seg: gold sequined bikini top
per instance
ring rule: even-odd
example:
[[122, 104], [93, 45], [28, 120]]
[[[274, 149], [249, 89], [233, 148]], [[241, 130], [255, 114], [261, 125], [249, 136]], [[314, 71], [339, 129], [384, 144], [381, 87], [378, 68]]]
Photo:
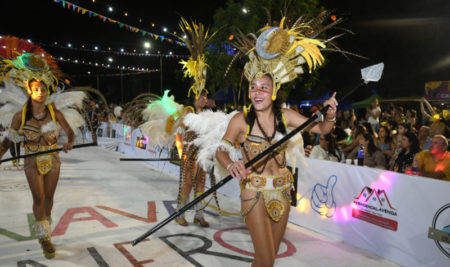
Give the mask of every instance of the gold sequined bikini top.
[[[251, 129], [249, 125], [247, 125], [247, 130], [245, 135], [245, 139], [243, 143], [241, 143], [241, 147], [242, 147], [248, 152], [250, 152], [255, 155], [259, 154], [268, 148], [272, 145], [276, 143], [279, 139], [275, 138], [270, 142], [263, 137], [250, 134]], [[284, 144], [280, 146], [272, 152], [278, 154], [282, 152], [286, 149], [287, 145], [287, 143]], [[281, 113], [282, 120], [285, 127], [287, 130], [287, 122], [285, 117], [283, 113]]]
[[54, 110], [54, 104], [48, 104], [47, 107], [49, 111], [52, 121], [48, 123], [54, 123], [55, 127], [47, 131], [42, 132], [40, 128], [27, 124], [26, 125], [26, 120], [27, 102], [22, 109], [22, 117], [21, 126], [18, 132], [20, 135], [24, 135], [25, 139], [25, 143], [32, 143], [35, 145], [39, 145], [40, 140], [43, 138], [46, 143], [45, 145], [49, 145], [56, 144], [59, 132], [58, 126], [55, 115]]
[[57, 143], [57, 140], [59, 131], [56, 129], [49, 131], [43, 132], [38, 128], [34, 126], [26, 124], [23, 128], [23, 133], [25, 137], [25, 141], [26, 143], [30, 143], [39, 144], [40, 140], [44, 139], [46, 143], [46, 145], [49, 145]]
[[[241, 147], [247, 151], [247, 152], [251, 152], [253, 155], [257, 155], [266, 150], [272, 145], [276, 143], [277, 140], [273, 140], [272, 142], [267, 141], [265, 138], [258, 136], [249, 134], [246, 138], [242, 144], [241, 142]], [[286, 143], [277, 148], [272, 152], [277, 154], [282, 153], [285, 149], [287, 145]]]

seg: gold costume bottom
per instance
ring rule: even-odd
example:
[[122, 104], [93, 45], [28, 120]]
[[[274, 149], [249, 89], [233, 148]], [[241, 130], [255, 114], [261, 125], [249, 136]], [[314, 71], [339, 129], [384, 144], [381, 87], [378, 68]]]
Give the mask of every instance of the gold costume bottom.
[[[24, 168], [31, 167], [35, 160], [38, 171], [43, 175], [44, 175], [51, 171], [53, 167], [54, 162], [59, 163], [60, 162], [59, 155], [56, 151], [52, 153], [49, 153], [38, 155], [32, 158], [26, 162]], [[58, 146], [56, 143], [51, 145], [33, 145], [25, 144], [25, 154], [29, 154], [38, 152], [45, 151], [58, 148]]]
[[250, 205], [242, 214], [244, 217], [248, 215], [254, 207], [262, 195], [264, 200], [264, 204], [267, 212], [273, 221], [278, 222], [282, 217], [286, 208], [285, 206], [286, 202], [289, 203], [290, 199], [290, 190], [293, 181], [293, 177], [290, 171], [287, 171], [283, 174], [273, 176], [265, 175], [261, 175], [254, 173], [249, 174], [244, 183], [241, 184], [241, 190], [257, 191], [256, 197], [249, 199], [240, 199], [243, 201], [253, 201]]

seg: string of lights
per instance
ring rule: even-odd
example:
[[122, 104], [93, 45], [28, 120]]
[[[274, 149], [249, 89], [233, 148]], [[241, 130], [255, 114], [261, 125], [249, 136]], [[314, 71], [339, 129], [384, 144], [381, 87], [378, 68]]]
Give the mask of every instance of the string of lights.
[[[124, 28], [132, 32], [140, 33], [144, 36], [148, 35], [152, 37], [156, 40], [164, 41], [182, 46], [186, 46], [185, 42], [181, 42], [165, 36], [152, 33], [142, 29], [130, 25], [117, 20], [115, 20], [109, 17], [90, 10], [79, 6], [65, 0], [54, 0], [55, 3], [60, 3], [63, 8], [71, 9], [75, 12], [82, 15], [88, 14], [89, 17], [97, 17], [104, 22], [108, 21], [109, 22], [114, 24], [118, 24], [119, 28]], [[112, 9], [112, 7], [109, 8]]]
[[126, 52], [123, 48], [119, 51], [112, 51], [110, 47], [108, 50], [103, 50], [98, 47], [99, 46], [94, 46], [90, 49], [85, 47], [83, 44], [81, 48], [72, 47], [74, 46], [70, 43], [69, 42], [67, 46], [58, 45], [58, 43], [52, 44], [37, 43], [39, 42], [35, 43], [38, 44], [42, 46], [52, 47], [57, 48], [74, 50], [81, 51], [91, 52], [106, 53], [110, 53], [118, 55], [133, 56], [143, 56], [158, 57], [162, 56], [168, 58], [187, 58], [190, 56], [186, 55], [175, 55], [171, 52], [168, 53], [170, 54], [151, 53], [147, 50], [143, 53], [141, 53], [135, 52], [137, 50], [133, 50], [134, 52]]
[[[62, 62], [76, 64], [80, 64], [98, 67], [109, 69], [117, 69], [133, 71], [140, 72], [156, 72], [160, 70], [158, 69], [152, 69], [139, 67], [131, 66], [133, 67], [127, 66], [122, 66], [116, 65], [118, 66], [112, 66], [111, 64], [107, 64], [89, 61], [75, 59], [59, 57], [55, 57], [55, 60]], [[88, 74], [90, 74], [89, 71]]]
[[151, 73], [149, 72], [138, 72], [122, 73], [104, 74], [94, 74], [89, 71], [88, 72], [87, 74], [69, 75], [69, 76], [73, 78], [80, 77], [113, 77], [128, 76], [141, 75]]
[[[174, 55], [171, 51], [167, 54], [161, 54], [158, 50], [158, 53], [151, 53], [147, 50], [142, 53], [138, 53], [136, 49], [133, 49], [133, 52], [128, 52], [124, 49], [120, 47], [120, 51], [113, 51], [109, 46], [107, 50], [102, 49], [97, 45], [93, 45], [87, 46], [83, 44], [81, 47], [76, 47], [70, 42], [55, 42], [51, 44], [40, 42], [32, 41], [31, 39], [21, 38], [27, 40], [28, 42], [37, 44], [37, 45], [55, 48], [66, 49], [78, 51], [92, 52], [97, 53], [109, 53], [117, 55], [132, 56], [160, 57], [161, 56], [167, 58], [188, 58], [190, 55]], [[143, 47], [150, 48], [150, 44], [147, 42], [145, 42]], [[4, 34], [0, 36], [0, 40], [3, 36], [7, 36]], [[59, 43], [66, 43], [66, 45], [62, 45]], [[92, 48], [86, 48], [90, 46]]]

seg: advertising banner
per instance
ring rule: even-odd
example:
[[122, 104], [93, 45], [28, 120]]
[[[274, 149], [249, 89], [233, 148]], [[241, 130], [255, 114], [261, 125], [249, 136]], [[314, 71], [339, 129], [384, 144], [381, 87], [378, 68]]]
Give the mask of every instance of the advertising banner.
[[290, 222], [297, 224], [353, 245], [367, 250], [400, 264], [407, 266], [448, 266], [450, 262], [450, 245], [449, 241], [450, 231], [450, 183], [428, 178], [408, 175], [372, 168], [349, 165], [328, 161], [307, 159], [308, 167], [302, 169], [298, 182], [298, 198], [297, 206], [290, 211]]
[[450, 81], [430, 81], [425, 84], [425, 98], [428, 100], [449, 101], [450, 101]]
[[[295, 207], [291, 207], [289, 222], [318, 232], [327, 236], [369, 251], [387, 259], [405, 266], [450, 266], [450, 182], [371, 168], [313, 159], [306, 159], [307, 166], [298, 165], [297, 201]], [[145, 158], [170, 158], [168, 148], [146, 147], [147, 137], [138, 132], [140, 130], [120, 125], [112, 125], [112, 130], [116, 130], [116, 138], [123, 138], [119, 151], [130, 157]], [[148, 163], [172, 175], [179, 176], [179, 166], [168, 161], [149, 161]], [[237, 179], [234, 179], [219, 189], [220, 193], [239, 199], [240, 191]], [[207, 186], [211, 183], [207, 177]]]

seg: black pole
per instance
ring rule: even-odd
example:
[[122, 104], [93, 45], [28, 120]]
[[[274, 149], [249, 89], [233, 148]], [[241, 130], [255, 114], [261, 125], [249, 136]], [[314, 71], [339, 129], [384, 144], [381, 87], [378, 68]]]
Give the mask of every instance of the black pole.
[[168, 161], [177, 160], [179, 159], [167, 158], [120, 158], [120, 161]]
[[163, 70], [162, 63], [163, 65], [162, 60], [162, 54], [160, 54], [160, 94], [163, 95]]
[[[37, 152], [35, 153], [22, 155], [15, 157], [0, 160], [0, 163], [4, 162], [18, 159], [23, 158], [31, 157], [43, 154], [46, 154], [55, 152], [59, 152], [63, 150], [63, 148], [56, 148], [58, 149], [54, 149], [43, 151]], [[73, 149], [92, 146], [97, 146], [97, 143], [93, 142], [95, 143], [89, 143], [85, 144], [75, 145], [74, 144]]]
[[[189, 203], [184, 206], [179, 210], [171, 215], [151, 229], [132, 241], [132, 245], [134, 246], [150, 235], [157, 231], [161, 228], [193, 206], [202, 200], [228, 182], [234, 178], [230, 175], [220, 181], [214, 186], [209, 189]], [[247, 168], [254, 164], [265, 156], [270, 153], [305, 128], [311, 123], [317, 119], [321, 114], [326, 114], [327, 110], [329, 109], [330, 105], [326, 105], [318, 114], [317, 112], [300, 126], [296, 128], [274, 144], [254, 158], [249, 161], [245, 164], [245, 168]], [[360, 81], [360, 83], [347, 93], [341, 100], [345, 99], [347, 97], [364, 83]]]
[[[234, 178], [230, 175], [220, 181], [214, 186], [209, 189], [189, 203], [184, 206], [179, 210], [170, 215], [170, 216], [148, 231], [133, 241], [132, 240], [132, 245], [134, 246], [150, 235], [158, 230], [196, 204], [202, 200], [228, 182]], [[249, 161], [245, 164], [245, 168], [249, 167], [280, 146], [299, 132], [305, 128], [311, 123], [317, 119], [319, 115], [316, 113], [305, 122], [301, 125], [289, 133], [281, 139], [264, 151]], [[322, 109], [321, 113], [326, 113], [326, 112], [330, 106], [328, 105]]]

